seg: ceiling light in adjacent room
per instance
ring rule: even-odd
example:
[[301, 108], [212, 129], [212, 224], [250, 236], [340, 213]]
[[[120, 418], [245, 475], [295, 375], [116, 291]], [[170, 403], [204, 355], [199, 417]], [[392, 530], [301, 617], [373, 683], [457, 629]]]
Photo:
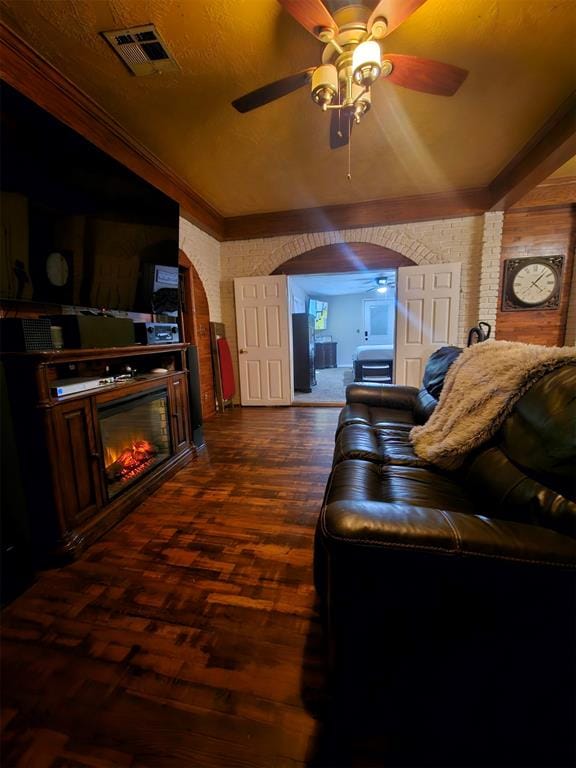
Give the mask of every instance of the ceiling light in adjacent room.
[[381, 294], [385, 294], [388, 289], [388, 278], [384, 277], [377, 277], [376, 280], [377, 286], [376, 291]]

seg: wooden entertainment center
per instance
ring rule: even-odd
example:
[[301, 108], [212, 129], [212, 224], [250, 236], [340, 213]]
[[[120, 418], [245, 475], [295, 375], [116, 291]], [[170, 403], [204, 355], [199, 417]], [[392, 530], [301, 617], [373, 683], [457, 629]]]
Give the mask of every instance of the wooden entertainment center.
[[[191, 441], [188, 372], [186, 362], [187, 343], [97, 349], [57, 350], [3, 354], [2, 358], [5, 368], [24, 487], [26, 491], [32, 537], [37, 560], [43, 565], [74, 558], [197, 453]], [[110, 484], [111, 471], [104, 455], [104, 417], [138, 408], [149, 418], [152, 411], [159, 424], [154, 427], [164, 442], [163, 454], [154, 455], [127, 480], [114, 478], [116, 489]], [[59, 397], [55, 392], [55, 382], [86, 380], [88, 389]], [[113, 378], [113, 383], [98, 383]], [[136, 439], [129, 435], [128, 442]]]

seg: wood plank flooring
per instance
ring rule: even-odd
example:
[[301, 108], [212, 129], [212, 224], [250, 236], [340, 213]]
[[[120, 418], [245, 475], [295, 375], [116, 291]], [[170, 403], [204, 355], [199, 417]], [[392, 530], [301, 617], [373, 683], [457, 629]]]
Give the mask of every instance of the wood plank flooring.
[[35, 584], [2, 613], [3, 680], [2, 687], [3, 767], [46, 768], [121, 766], [197, 766], [201, 768], [292, 768], [313, 763], [322, 701], [323, 671], [320, 630], [312, 582], [313, 532], [330, 466], [338, 408], [236, 409], [204, 424], [208, 448], [70, 566], [42, 573]]

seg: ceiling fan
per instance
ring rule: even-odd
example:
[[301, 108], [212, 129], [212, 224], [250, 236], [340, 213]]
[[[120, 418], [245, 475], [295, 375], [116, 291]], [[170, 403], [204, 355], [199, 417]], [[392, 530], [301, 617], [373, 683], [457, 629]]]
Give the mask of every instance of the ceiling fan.
[[375, 284], [370, 290], [374, 291], [381, 295], [386, 294], [389, 290], [393, 290], [395, 287], [395, 281], [393, 277], [387, 276], [380, 276], [375, 279]]
[[[312, 99], [325, 111], [331, 111], [330, 146], [333, 150], [348, 144], [353, 124], [358, 123], [371, 106], [371, 86], [382, 76], [394, 84], [433, 95], [451, 96], [457, 91], [469, 72], [456, 66], [415, 56], [382, 52], [380, 43], [427, 0], [380, 0], [372, 10], [360, 2], [352, 0], [326, 0], [326, 5], [320, 0], [278, 0], [284, 9], [309, 32], [324, 44], [321, 64], [263, 86], [233, 101], [232, 106], [243, 114], [278, 99], [310, 83]], [[331, 13], [326, 6], [334, 9]]]

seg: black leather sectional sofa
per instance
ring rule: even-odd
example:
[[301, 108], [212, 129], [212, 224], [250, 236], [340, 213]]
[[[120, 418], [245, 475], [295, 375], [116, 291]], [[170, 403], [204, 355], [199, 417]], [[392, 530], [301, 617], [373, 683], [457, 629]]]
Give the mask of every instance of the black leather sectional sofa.
[[388, 743], [427, 743], [428, 764], [419, 750], [418, 764], [487, 765], [569, 765], [574, 757], [574, 708], [576, 592], [576, 365], [565, 365], [541, 377], [518, 401], [493, 440], [473, 452], [457, 472], [442, 471], [415, 455], [409, 437], [412, 426], [425, 422], [435, 408], [447, 371], [461, 350], [445, 347], [430, 358], [421, 388], [366, 383], [349, 385], [337, 432], [333, 464], [317, 526], [315, 548], [315, 578], [322, 608], [334, 696], [355, 723], [377, 721]]

